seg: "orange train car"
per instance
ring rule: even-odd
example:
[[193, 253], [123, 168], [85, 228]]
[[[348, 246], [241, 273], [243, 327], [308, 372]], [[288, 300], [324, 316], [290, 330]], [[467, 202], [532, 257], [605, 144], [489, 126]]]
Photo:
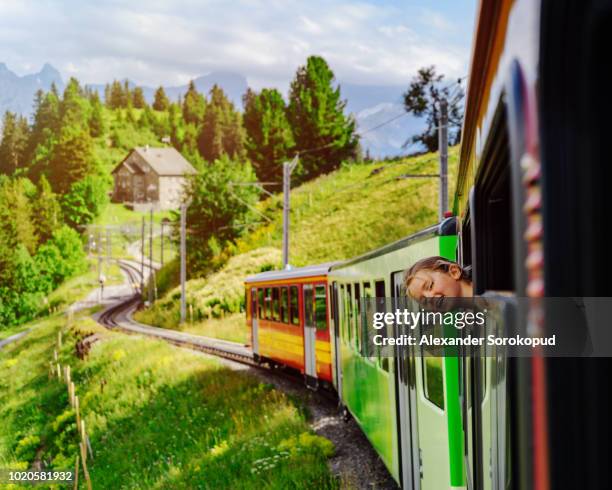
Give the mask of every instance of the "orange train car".
[[251, 333], [251, 345], [254, 357], [258, 361], [279, 363], [298, 370], [305, 375], [306, 382], [310, 387], [332, 382], [332, 357], [329, 322], [328, 272], [333, 263], [327, 263], [288, 270], [263, 272], [247, 278], [245, 282], [246, 293], [247, 325]]

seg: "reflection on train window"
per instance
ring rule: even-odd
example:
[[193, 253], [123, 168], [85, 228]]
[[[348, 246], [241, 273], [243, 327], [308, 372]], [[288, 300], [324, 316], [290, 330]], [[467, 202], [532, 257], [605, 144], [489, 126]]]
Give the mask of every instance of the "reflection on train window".
[[326, 290], [325, 286], [321, 285], [322, 286], [316, 286], [315, 291], [315, 320], [316, 328], [322, 330], [327, 330], [326, 307]]
[[353, 290], [354, 292], [353, 313], [355, 329], [355, 343], [357, 352], [361, 353], [361, 340], [362, 335], [361, 328], [361, 306], [360, 289], [360, 285], [356, 283]]
[[313, 291], [312, 286], [305, 286], [303, 290], [304, 295], [303, 300], [304, 298], [304, 304], [305, 326], [313, 326]]
[[265, 299], [265, 318], [269, 320], [273, 319], [272, 318], [272, 288], [266, 288]]
[[273, 318], [275, 321], [279, 321], [280, 319], [279, 302], [279, 288], [276, 287], [272, 289], [272, 304]]
[[264, 289], [259, 287], [258, 292], [258, 317], [259, 319], [263, 319], [265, 317], [264, 312]]
[[340, 334], [342, 339], [346, 339], [346, 323], [347, 319], [346, 315], [345, 298], [345, 286], [341, 284], [340, 287], [340, 302], [339, 315], [340, 319], [339, 324], [340, 322]]
[[289, 321], [288, 302], [288, 288], [286, 287], [282, 287], [281, 290], [281, 303], [280, 307], [281, 313], [281, 321], [284, 323], [288, 323]]
[[290, 309], [291, 323], [294, 325], [299, 325], [298, 297], [298, 286], [290, 286]]

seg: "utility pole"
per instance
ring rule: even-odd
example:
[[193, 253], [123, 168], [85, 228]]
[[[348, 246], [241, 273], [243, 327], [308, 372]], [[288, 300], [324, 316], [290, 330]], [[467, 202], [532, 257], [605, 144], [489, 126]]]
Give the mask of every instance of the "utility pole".
[[444, 217], [445, 213], [448, 209], [448, 104], [446, 99], [442, 99], [440, 102], [439, 138], [440, 178], [439, 205], [439, 219], [441, 222]]
[[186, 319], [186, 294], [185, 290], [186, 274], [186, 215], [187, 209], [192, 201], [188, 201], [181, 205], [180, 228], [180, 272], [181, 292], [180, 315], [180, 324], [184, 323]]
[[99, 303], [103, 302], [102, 301], [102, 269], [101, 271], [102, 258], [101, 254], [102, 250], [101, 237], [101, 232], [99, 227], [97, 233], [97, 244], [96, 249], [97, 247], [98, 263], [98, 283], [100, 288], [99, 299]]
[[144, 291], [144, 267], [145, 239], [145, 217], [143, 214], [141, 222], [141, 285], [140, 289], [141, 295]]
[[283, 269], [290, 269], [289, 260], [289, 233], [290, 211], [290, 179], [292, 171], [295, 169], [299, 160], [299, 154], [297, 154], [292, 161], [283, 163], [283, 192], [284, 196], [283, 213]]
[[112, 254], [111, 242], [110, 233], [110, 229], [107, 225], [106, 230], [107, 252], [107, 266], [110, 262], [110, 261]]
[[164, 263], [164, 232], [163, 234], [164, 228], [164, 223], [163, 219], [160, 223], [161, 237], [161, 242], [160, 249], [161, 247], [160, 253], [161, 257], [160, 258], [161, 267], [163, 267]]
[[153, 209], [151, 206], [150, 213], [150, 219], [149, 242], [149, 287], [148, 296], [149, 304], [151, 304], [153, 299], [153, 292], [151, 283], [154, 277], [152, 273], [153, 271]]

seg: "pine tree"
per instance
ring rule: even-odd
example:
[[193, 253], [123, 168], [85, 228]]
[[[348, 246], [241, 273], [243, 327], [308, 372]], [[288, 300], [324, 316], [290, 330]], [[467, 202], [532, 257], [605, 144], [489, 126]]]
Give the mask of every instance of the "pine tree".
[[198, 126], [202, 123], [206, 107], [206, 100], [204, 96], [198, 92], [192, 79], [189, 84], [189, 86], [182, 103], [182, 110], [183, 118], [186, 123]]
[[132, 104], [134, 108], [139, 109], [144, 109], [147, 105], [147, 103], [145, 99], [143, 89], [140, 87], [135, 87], [132, 93]]
[[55, 193], [62, 195], [67, 192], [73, 183], [82, 179], [86, 176], [92, 174], [96, 169], [93, 148], [93, 144], [88, 132], [77, 130], [73, 128], [66, 128], [60, 136], [59, 140], [53, 149], [52, 157], [49, 163], [49, 180]]
[[33, 209], [34, 222], [40, 242], [42, 243], [51, 238], [52, 234], [61, 224], [61, 211], [60, 204], [55, 193], [53, 193], [51, 186], [49, 182], [43, 174], [40, 179], [38, 185], [38, 193], [32, 205]]
[[244, 158], [244, 141], [245, 137], [240, 114], [235, 109], [220, 87], [214, 85], [210, 92], [210, 101], [207, 106], [198, 141], [199, 150], [204, 159], [211, 162], [225, 154], [235, 161]]
[[92, 103], [91, 101], [92, 108], [88, 122], [90, 135], [95, 138], [103, 135], [105, 131], [105, 123], [103, 113], [103, 108], [98, 96], [92, 98]]
[[334, 87], [335, 81], [333, 72], [322, 57], [310, 56], [305, 66], [299, 67], [290, 88], [288, 111], [288, 119], [292, 127], [295, 140], [295, 148], [300, 154], [301, 169], [298, 173], [298, 180], [310, 179], [338, 168], [342, 161], [354, 156], [358, 141], [355, 131], [355, 120], [343, 114], [346, 102], [342, 100], [339, 87]]
[[246, 139], [245, 143], [247, 155], [253, 164], [260, 181], [282, 181], [282, 163], [290, 158], [290, 150], [294, 144], [291, 128], [286, 116], [286, 106], [282, 96], [276, 89], [263, 89], [258, 95], [249, 88], [243, 98], [244, 110], [243, 121], [246, 132]]
[[70, 126], [79, 127], [83, 127], [87, 121], [85, 107], [86, 101], [84, 100], [82, 90], [79, 83], [75, 78], [71, 78], [68, 83], [64, 91], [62, 99], [59, 105], [59, 115], [62, 127]]
[[153, 109], [157, 111], [163, 111], [168, 109], [170, 102], [162, 86], [161, 86], [156, 90], [154, 98]]
[[127, 102], [126, 95], [124, 91], [124, 88], [121, 83], [115, 79], [112, 83], [110, 90], [110, 97], [107, 103], [108, 107], [112, 109], [117, 109], [125, 107]]
[[23, 168], [26, 164], [25, 160], [29, 130], [27, 120], [23, 117], [7, 111], [4, 116], [2, 126], [2, 138], [0, 142], [0, 173], [4, 173], [8, 175], [13, 175], [19, 168]]

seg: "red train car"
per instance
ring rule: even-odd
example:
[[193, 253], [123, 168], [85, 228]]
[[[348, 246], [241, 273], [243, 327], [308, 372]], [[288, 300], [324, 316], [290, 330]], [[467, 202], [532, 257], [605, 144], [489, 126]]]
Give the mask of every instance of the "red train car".
[[247, 278], [245, 282], [247, 303], [247, 325], [251, 332], [251, 345], [255, 360], [272, 361], [297, 369], [304, 374], [308, 385], [315, 386], [322, 382], [332, 383], [332, 358], [329, 323], [328, 270], [334, 264], [329, 263], [287, 270], [263, 272]]

